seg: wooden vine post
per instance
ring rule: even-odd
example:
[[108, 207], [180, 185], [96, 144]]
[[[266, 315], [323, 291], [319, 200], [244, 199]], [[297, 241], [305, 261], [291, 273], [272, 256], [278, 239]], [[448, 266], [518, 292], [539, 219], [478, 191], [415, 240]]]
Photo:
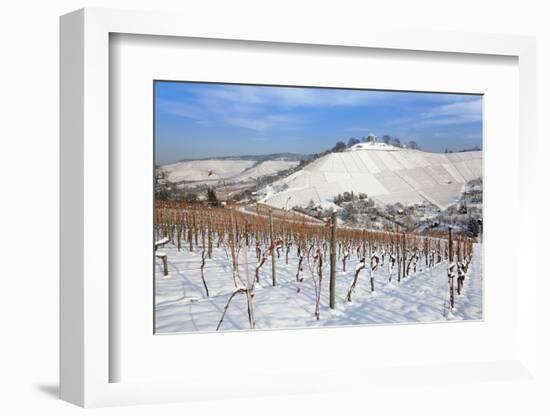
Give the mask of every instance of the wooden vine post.
[[401, 258], [400, 247], [398, 237], [396, 243], [397, 256], [397, 260], [398, 278], [398, 283], [400, 283], [401, 279]]
[[448, 235], [449, 259], [449, 263], [452, 263], [454, 260], [453, 246], [452, 235], [452, 228], [450, 225], [448, 228]]
[[363, 229], [362, 234], [362, 257], [365, 257], [366, 255], [366, 230]]
[[163, 265], [163, 272], [164, 276], [167, 276], [168, 274], [168, 269], [167, 256], [165, 253], [162, 257]]
[[[448, 231], [448, 252], [449, 250], [448, 258], [449, 270], [451, 270], [451, 265], [453, 264], [454, 258], [453, 248], [452, 233], [452, 228], [449, 224]], [[454, 307], [454, 278], [453, 271], [450, 271], [449, 276], [450, 280], [449, 285], [450, 283], [450, 308], [453, 309]]]
[[207, 255], [208, 253], [208, 259], [211, 259], [212, 257], [212, 225], [211, 216], [209, 213], [208, 218], [208, 243], [208, 250]]
[[188, 231], [188, 235], [189, 249], [192, 253], [193, 249], [193, 241], [192, 228], [190, 224], [189, 223]]
[[248, 260], [249, 240], [248, 232], [247, 230], [246, 239], [246, 244], [244, 252], [245, 278], [246, 276], [246, 291], [248, 314], [249, 320], [249, 324], [251, 329], [255, 329], [255, 322], [253, 310], [253, 291], [254, 283], [250, 281], [249, 274], [249, 264]]
[[329, 306], [331, 309], [335, 309], [335, 296], [336, 274], [336, 256], [337, 224], [336, 213], [334, 210], [332, 213], [332, 226], [331, 230], [330, 251], [330, 271], [329, 294]]
[[402, 276], [403, 278], [406, 277], [406, 263], [407, 257], [405, 249], [406, 247], [405, 236], [404, 232], [401, 237], [402, 243], [402, 251], [401, 249], [402, 255]]
[[273, 218], [272, 209], [269, 209], [269, 223], [270, 243], [272, 248], [271, 252], [272, 262], [272, 286], [276, 286], [276, 271], [275, 244], [273, 228]]

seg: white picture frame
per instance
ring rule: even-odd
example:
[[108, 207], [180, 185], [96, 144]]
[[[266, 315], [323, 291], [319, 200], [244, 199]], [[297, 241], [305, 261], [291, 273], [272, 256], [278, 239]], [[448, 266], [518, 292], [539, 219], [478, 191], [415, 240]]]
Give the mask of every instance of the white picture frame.
[[[175, 381], [111, 382], [110, 367], [118, 358], [110, 347], [110, 312], [109, 279], [110, 175], [113, 168], [109, 155], [109, 38], [112, 33], [233, 40], [310, 45], [330, 45], [334, 47], [373, 48], [392, 50], [427, 51], [444, 54], [500, 55], [518, 58], [519, 72], [519, 140], [535, 137], [535, 42], [533, 38], [501, 35], [386, 31], [373, 28], [333, 33], [314, 27], [306, 31], [291, 28], [283, 31], [276, 25], [242, 26], [237, 30], [228, 21], [220, 20], [208, 26], [184, 15], [99, 9], [83, 9], [61, 17], [61, 340], [61, 398], [81, 406], [102, 406], [283, 393], [302, 393], [338, 390], [348, 385], [337, 381], [318, 382], [318, 373], [310, 371], [274, 374], [247, 381], [245, 376], [228, 386], [222, 381], [192, 377]], [[517, 291], [517, 321], [514, 336], [518, 346], [505, 360], [459, 363], [450, 360], [434, 366], [418, 363], [415, 377], [409, 377], [406, 369], [383, 367], [365, 372], [358, 368], [349, 384], [374, 386], [396, 376], [408, 383], [437, 379], [439, 372], [452, 369], [455, 379], [474, 382], [486, 379], [522, 380], [536, 376], [536, 273], [532, 247], [535, 240], [536, 220], [533, 214], [536, 201], [532, 182], [535, 166], [535, 150], [533, 146], [518, 146], [519, 188], [511, 192], [518, 197], [518, 250], [516, 264], [522, 262], [522, 284]], [[330, 369], [337, 374], [349, 372], [349, 368]], [[485, 375], [480, 379], [470, 375], [481, 372]], [[517, 268], [511, 267], [511, 273], [518, 273]]]

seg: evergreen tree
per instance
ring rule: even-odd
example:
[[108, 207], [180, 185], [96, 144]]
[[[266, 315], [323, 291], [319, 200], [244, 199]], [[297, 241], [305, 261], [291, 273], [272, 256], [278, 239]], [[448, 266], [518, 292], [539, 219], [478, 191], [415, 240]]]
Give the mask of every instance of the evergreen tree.
[[207, 192], [207, 200], [209, 205], [216, 206], [218, 205], [218, 200], [215, 192], [213, 188], [209, 188]]
[[352, 137], [348, 140], [347, 146], [348, 148], [351, 147], [356, 144], [360, 143], [360, 140]]
[[333, 146], [332, 152], [343, 152], [346, 148], [346, 144], [342, 141], [338, 141], [334, 147]]

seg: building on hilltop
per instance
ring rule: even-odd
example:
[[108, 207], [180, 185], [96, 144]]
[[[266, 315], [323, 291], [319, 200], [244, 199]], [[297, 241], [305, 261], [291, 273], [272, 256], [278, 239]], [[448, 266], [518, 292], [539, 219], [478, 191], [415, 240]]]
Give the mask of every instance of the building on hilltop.
[[375, 134], [371, 132], [368, 136], [367, 138], [367, 142], [375, 144], [377, 140], [377, 138]]

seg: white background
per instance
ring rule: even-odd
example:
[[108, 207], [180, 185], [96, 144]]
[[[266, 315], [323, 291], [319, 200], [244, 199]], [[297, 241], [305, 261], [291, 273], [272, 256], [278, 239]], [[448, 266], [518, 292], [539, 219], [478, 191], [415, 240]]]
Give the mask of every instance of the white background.
[[[550, 36], [544, 2], [524, 1], [437, 1], [329, 2], [300, 2], [295, 1], [246, 2], [118, 1], [66, 1], [54, 0], [49, 2], [25, 1], [5, 3], [0, 10], [1, 74], [1, 133], [0, 167], [2, 171], [1, 238], [1, 309], [2, 339], [0, 343], [1, 411], [5, 414], [41, 413], [46, 414], [71, 414], [82, 410], [57, 400], [58, 332], [58, 15], [86, 6], [176, 10], [195, 14], [208, 25], [212, 13], [239, 23], [240, 19], [280, 21], [282, 30], [289, 24], [307, 29], [308, 25], [324, 25], [329, 32], [348, 25], [364, 26], [366, 31], [371, 23], [447, 30], [538, 35], [538, 152], [540, 174], [549, 175], [543, 156], [548, 150], [549, 125], [545, 120], [550, 112]], [[490, 413], [511, 414], [547, 414], [550, 406], [546, 400], [550, 385], [538, 382], [536, 386], [530, 383], [501, 383], [474, 385], [446, 385], [433, 389], [439, 393], [429, 398], [416, 388], [391, 386], [373, 398], [366, 390], [360, 397], [342, 393], [301, 397], [277, 397], [161, 406], [94, 410], [102, 414], [178, 414], [195, 412], [201, 414], [308, 414], [385, 413], [428, 414]], [[541, 331], [539, 337], [541, 351], [550, 351], [548, 310], [541, 302], [538, 306]], [[549, 376], [548, 359], [539, 353], [541, 377]], [[547, 281], [542, 281], [538, 291], [549, 293]], [[541, 194], [540, 200], [541, 217], [545, 203]], [[544, 257], [542, 241], [539, 245], [540, 258]], [[541, 223], [540, 236], [548, 225]]]
[[[112, 40], [111, 114], [116, 121], [111, 138], [112, 178], [111, 201], [114, 217], [111, 227], [117, 236], [110, 246], [111, 254], [117, 265], [111, 277], [116, 280], [118, 313], [116, 336], [117, 371], [111, 372], [112, 380], [126, 382], [187, 379], [214, 379], [221, 373], [256, 379], [256, 386], [268, 374], [303, 372], [315, 374], [340, 368], [352, 370], [439, 363], [449, 361], [462, 363], [511, 359], [516, 352], [517, 281], [509, 269], [512, 262], [501, 262], [500, 254], [508, 250], [507, 242], [500, 235], [502, 225], [512, 216], [519, 216], [518, 190], [517, 130], [518, 76], [517, 59], [500, 57], [440, 56], [424, 53], [349, 49], [335, 53], [335, 48], [291, 47], [278, 45], [186, 40], [172, 40], [168, 45], [160, 38], [118, 35]], [[196, 334], [192, 336], [151, 336], [153, 303], [151, 247], [153, 223], [152, 176], [153, 79], [176, 80], [244, 82], [266, 84], [308, 85], [426, 91], [448, 91], [484, 94], [484, 167], [485, 171], [484, 242], [487, 247], [484, 257], [485, 286], [484, 307], [484, 322], [446, 324], [334, 328], [321, 330], [263, 331], [254, 333]], [[243, 369], [243, 344], [247, 361], [258, 365]], [[137, 224], [151, 232], [134, 232]], [[512, 239], [516, 230], [512, 229], [507, 232]]]

